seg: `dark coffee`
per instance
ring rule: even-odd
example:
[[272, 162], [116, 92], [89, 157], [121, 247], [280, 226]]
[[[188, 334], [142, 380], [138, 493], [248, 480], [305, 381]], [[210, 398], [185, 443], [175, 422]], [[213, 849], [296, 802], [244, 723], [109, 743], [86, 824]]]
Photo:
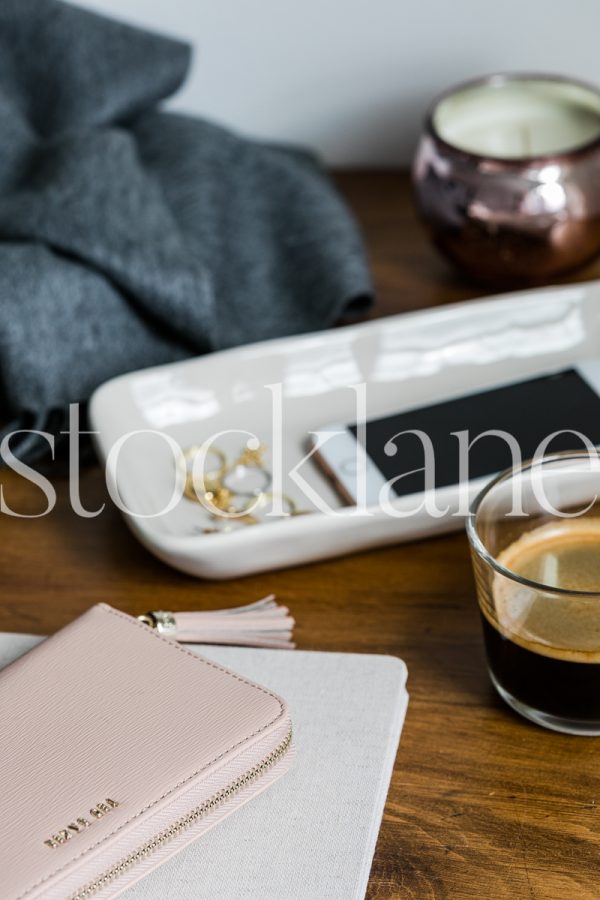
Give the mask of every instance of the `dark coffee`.
[[584, 721], [600, 721], [600, 661], [581, 662], [542, 655], [505, 637], [482, 614], [484, 637], [490, 670], [499, 686], [519, 702], [540, 711], [556, 716]]
[[499, 688], [520, 703], [551, 716], [591, 723], [600, 723], [600, 598], [592, 593], [600, 591], [600, 517], [554, 521], [524, 534], [496, 557], [503, 567], [531, 581], [561, 590], [554, 594], [496, 575], [493, 580], [489, 604], [482, 605], [483, 629], [490, 671]]

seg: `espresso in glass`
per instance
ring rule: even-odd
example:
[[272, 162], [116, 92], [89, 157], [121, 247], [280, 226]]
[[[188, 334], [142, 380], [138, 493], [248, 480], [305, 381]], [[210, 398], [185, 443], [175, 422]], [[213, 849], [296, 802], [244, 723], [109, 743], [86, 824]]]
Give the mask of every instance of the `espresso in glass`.
[[501, 474], [477, 499], [467, 527], [470, 540], [490, 678], [502, 698], [521, 714], [549, 728], [570, 733], [600, 735], [600, 459], [586, 452], [579, 454], [558, 454]]

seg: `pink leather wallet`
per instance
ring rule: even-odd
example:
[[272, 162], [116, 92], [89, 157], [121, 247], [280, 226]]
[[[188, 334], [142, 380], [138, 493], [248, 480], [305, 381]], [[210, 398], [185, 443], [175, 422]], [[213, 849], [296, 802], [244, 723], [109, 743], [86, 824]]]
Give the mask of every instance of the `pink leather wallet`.
[[0, 672], [0, 897], [4, 900], [112, 898], [271, 784], [291, 763], [291, 725], [287, 706], [277, 695], [191, 652], [141, 622], [101, 603]]

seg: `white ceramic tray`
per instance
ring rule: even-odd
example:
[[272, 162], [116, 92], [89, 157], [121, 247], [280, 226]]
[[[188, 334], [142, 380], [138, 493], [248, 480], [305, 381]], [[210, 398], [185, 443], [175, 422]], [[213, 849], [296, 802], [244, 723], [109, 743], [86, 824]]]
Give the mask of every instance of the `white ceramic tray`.
[[[597, 354], [600, 349], [600, 282], [556, 288], [546, 288], [386, 318], [350, 327], [255, 344], [125, 375], [100, 386], [91, 400], [91, 420], [103, 458], [120, 437], [135, 430], [161, 431], [173, 437], [181, 447], [201, 443], [220, 432], [238, 428], [256, 434], [268, 447], [273, 448], [273, 385], [282, 384], [284, 473], [304, 457], [309, 433], [334, 422], [353, 422], [356, 417], [356, 394], [349, 385], [367, 383], [367, 413], [370, 418], [439, 400], [515, 378], [529, 376]], [[200, 577], [224, 579], [321, 559], [463, 527], [460, 519], [451, 515], [435, 519], [423, 513], [397, 519], [375, 507], [367, 517], [343, 506], [317, 466], [310, 460], [299, 470], [309, 486], [335, 509], [333, 516], [314, 511], [311, 515], [279, 518], [221, 533], [204, 533], [209, 513], [184, 497], [169, 513], [151, 518], [124, 517], [143, 544], [165, 562]], [[162, 511], [172, 494], [174, 462], [169, 445], [157, 435], [145, 433], [127, 439], [121, 449], [115, 486], [127, 508], [146, 516]], [[303, 510], [313, 508], [303, 492], [284, 475], [283, 488]], [[215, 440], [215, 444], [235, 456], [247, 438], [242, 433]]]

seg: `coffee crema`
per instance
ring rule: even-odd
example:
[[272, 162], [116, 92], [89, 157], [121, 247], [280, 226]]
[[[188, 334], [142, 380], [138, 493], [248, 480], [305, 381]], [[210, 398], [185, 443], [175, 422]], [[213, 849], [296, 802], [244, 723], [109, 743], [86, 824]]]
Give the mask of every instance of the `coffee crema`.
[[[493, 581], [492, 610], [483, 609], [491, 624], [502, 632], [505, 637], [534, 652], [561, 659], [585, 663], [600, 663], [600, 596], [582, 596], [580, 592], [600, 592], [600, 516], [553, 521], [523, 534], [496, 556], [498, 563], [513, 573], [550, 590], [522, 585], [497, 573]], [[576, 592], [572, 595], [551, 592], [552, 588]]]

